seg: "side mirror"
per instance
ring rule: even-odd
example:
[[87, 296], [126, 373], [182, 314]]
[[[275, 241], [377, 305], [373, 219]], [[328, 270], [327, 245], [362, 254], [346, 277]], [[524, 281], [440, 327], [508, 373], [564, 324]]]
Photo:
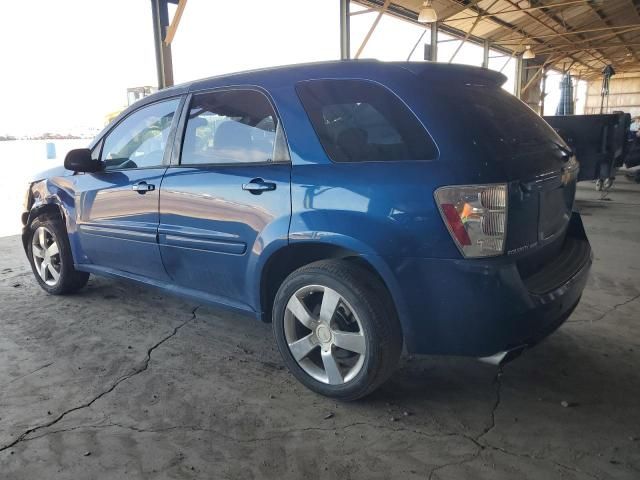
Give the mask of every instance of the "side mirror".
[[80, 149], [75, 149], [68, 152], [65, 158], [64, 163], [65, 169], [77, 172], [95, 172], [100, 171], [104, 168], [101, 161], [92, 159], [91, 149], [83, 148]]

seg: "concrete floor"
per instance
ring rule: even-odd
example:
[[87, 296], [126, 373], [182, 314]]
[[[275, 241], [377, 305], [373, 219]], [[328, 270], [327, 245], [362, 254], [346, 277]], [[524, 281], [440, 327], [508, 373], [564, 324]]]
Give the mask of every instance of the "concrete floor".
[[187, 303], [132, 284], [91, 277], [89, 287], [76, 296], [48, 297], [34, 282], [17, 236], [0, 240], [0, 479], [273, 478], [338, 479], [361, 478], [432, 478], [639, 479], [640, 471], [640, 186], [620, 180], [605, 201], [588, 185], [580, 186], [578, 201], [595, 253], [595, 265], [581, 304], [566, 324], [546, 341], [506, 367], [500, 378], [494, 368], [469, 359], [422, 357], [404, 359], [398, 373], [377, 393], [358, 403], [338, 404], [307, 391], [283, 368], [268, 325]]

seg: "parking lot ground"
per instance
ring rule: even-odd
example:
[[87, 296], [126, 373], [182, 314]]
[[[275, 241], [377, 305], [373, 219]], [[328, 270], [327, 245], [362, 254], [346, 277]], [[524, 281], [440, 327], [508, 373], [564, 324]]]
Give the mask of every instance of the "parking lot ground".
[[283, 368], [269, 325], [188, 302], [130, 283], [92, 277], [87, 288], [72, 297], [50, 297], [34, 281], [18, 236], [0, 238], [0, 479], [136, 479], [140, 478], [277, 479], [469, 478], [478, 479], [640, 479], [640, 186], [620, 178], [605, 200], [588, 184], [580, 184], [576, 206], [581, 211], [595, 255], [591, 278], [578, 309], [557, 333], [498, 372], [496, 368], [467, 358], [405, 357], [393, 378], [373, 395], [356, 403], [337, 403], [306, 390]]

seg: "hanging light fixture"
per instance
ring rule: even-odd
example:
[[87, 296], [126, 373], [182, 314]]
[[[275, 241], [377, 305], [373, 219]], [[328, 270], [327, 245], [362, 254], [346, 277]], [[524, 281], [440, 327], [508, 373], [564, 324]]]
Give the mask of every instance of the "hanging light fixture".
[[527, 45], [526, 47], [525, 45], [525, 50], [523, 53], [522, 58], [527, 60], [534, 59], [536, 55], [535, 54], [529, 45]]
[[437, 21], [437, 14], [436, 10], [432, 6], [432, 0], [425, 0], [418, 16], [418, 22], [423, 23], [433, 23]]

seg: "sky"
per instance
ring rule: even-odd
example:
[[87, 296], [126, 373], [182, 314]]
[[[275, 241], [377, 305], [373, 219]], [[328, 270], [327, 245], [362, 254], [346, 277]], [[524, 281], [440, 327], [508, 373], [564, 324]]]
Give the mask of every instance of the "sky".
[[[127, 105], [126, 87], [157, 85], [150, 0], [21, 0], [2, 3], [3, 26], [0, 30], [0, 52], [3, 64], [0, 80], [0, 135], [34, 135], [46, 132], [62, 133], [103, 127], [106, 115]], [[208, 76], [261, 67], [339, 58], [339, 0], [242, 0], [189, 0], [172, 46], [175, 82], [179, 83]], [[384, 60], [405, 60], [424, 29], [419, 26], [385, 15], [360, 57]], [[375, 13], [352, 16], [352, 53], [356, 51], [375, 17]], [[480, 65], [483, 49], [467, 42], [456, 57], [455, 62]], [[439, 61], [448, 61], [458, 42], [440, 43]], [[512, 89], [515, 63], [512, 59], [503, 72], [510, 77], [505, 88]], [[430, 37], [428, 32], [410, 59], [422, 61], [423, 45]], [[499, 70], [509, 58], [503, 57], [490, 59], [490, 67]], [[352, 12], [362, 8], [352, 4]], [[450, 38], [440, 33], [440, 41]]]

